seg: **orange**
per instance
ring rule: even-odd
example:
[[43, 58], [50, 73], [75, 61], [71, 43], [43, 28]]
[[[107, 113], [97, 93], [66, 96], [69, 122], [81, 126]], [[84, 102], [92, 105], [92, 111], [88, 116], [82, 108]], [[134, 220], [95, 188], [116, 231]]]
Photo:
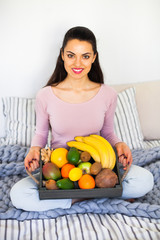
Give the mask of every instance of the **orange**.
[[85, 175], [81, 175], [83, 176], [79, 179], [78, 184], [81, 189], [93, 189], [95, 186], [95, 180], [94, 179], [91, 175], [87, 174], [83, 174]]
[[68, 163], [67, 156], [68, 150], [64, 148], [58, 148], [54, 150], [53, 151], [51, 154], [51, 162], [55, 164], [60, 168], [65, 164]]
[[76, 167], [72, 169], [71, 170], [69, 173], [69, 179], [72, 181], [78, 181], [81, 177], [83, 173], [81, 169], [77, 167]]
[[74, 168], [76, 167], [72, 164], [66, 163], [66, 164], [62, 166], [61, 171], [61, 176], [64, 178], [68, 178], [69, 177], [69, 173], [72, 168]]

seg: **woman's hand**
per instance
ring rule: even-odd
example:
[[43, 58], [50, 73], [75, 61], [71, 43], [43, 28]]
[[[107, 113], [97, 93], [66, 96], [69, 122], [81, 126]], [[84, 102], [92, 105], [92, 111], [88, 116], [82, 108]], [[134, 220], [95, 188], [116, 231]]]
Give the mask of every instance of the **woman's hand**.
[[133, 160], [132, 158], [132, 154], [130, 149], [127, 144], [123, 142], [120, 142], [116, 144], [115, 145], [117, 152], [119, 162], [123, 165], [125, 171], [128, 164], [129, 166], [131, 165]]
[[40, 151], [40, 147], [31, 147], [29, 152], [26, 157], [24, 161], [25, 168], [30, 172], [34, 171], [39, 167]]

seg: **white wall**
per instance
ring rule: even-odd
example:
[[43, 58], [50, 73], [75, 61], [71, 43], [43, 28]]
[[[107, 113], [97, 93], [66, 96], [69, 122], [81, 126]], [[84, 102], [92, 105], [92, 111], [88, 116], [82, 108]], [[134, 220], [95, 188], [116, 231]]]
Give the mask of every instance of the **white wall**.
[[59, 0], [0, 0], [0, 92], [0, 96], [11, 96], [34, 97], [36, 93], [48, 80], [53, 71], [62, 41], [65, 32], [70, 28], [77, 25], [89, 27], [95, 34], [97, 38], [100, 60], [105, 77], [106, 83], [113, 84], [149, 81], [160, 79], [160, 0]]

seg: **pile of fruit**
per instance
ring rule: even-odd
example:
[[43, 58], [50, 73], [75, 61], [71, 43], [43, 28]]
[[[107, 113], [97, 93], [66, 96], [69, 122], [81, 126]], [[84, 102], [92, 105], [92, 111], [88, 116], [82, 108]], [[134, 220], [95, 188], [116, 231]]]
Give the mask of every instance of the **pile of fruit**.
[[116, 163], [116, 156], [114, 151], [112, 147], [108, 141], [102, 137], [98, 135], [89, 135], [91, 136], [81, 137], [82, 136], [75, 137], [75, 141], [66, 142], [69, 147], [69, 151], [65, 148], [49, 149], [41, 149], [41, 160], [43, 161], [42, 170], [43, 177], [45, 180], [45, 187], [48, 189], [72, 189], [76, 188], [85, 189], [92, 189], [96, 187], [103, 188], [110, 188], [115, 186], [118, 182], [118, 178], [116, 174], [113, 170]]

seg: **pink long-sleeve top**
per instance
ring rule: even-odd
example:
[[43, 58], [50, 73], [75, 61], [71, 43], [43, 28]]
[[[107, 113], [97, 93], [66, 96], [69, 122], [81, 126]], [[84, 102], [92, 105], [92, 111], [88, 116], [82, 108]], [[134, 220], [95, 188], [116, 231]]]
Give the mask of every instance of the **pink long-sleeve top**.
[[97, 94], [91, 99], [87, 101], [82, 103], [78, 103], [74, 104], [66, 102], [57, 97], [53, 92], [51, 86], [43, 87], [38, 93], [36, 97], [35, 109], [36, 111], [36, 131], [34, 136], [32, 140], [31, 146], [40, 146], [42, 149], [46, 145], [48, 137], [49, 125], [51, 126], [51, 131], [52, 135], [51, 146], [53, 148], [63, 147], [67, 147], [66, 142], [69, 141], [74, 140], [74, 137], [79, 136], [86, 136], [92, 134], [98, 134], [102, 136], [108, 140], [113, 146], [121, 140], [114, 134], [114, 114], [116, 106], [117, 100], [117, 94], [114, 89], [109, 86], [105, 84], [102, 84]]

